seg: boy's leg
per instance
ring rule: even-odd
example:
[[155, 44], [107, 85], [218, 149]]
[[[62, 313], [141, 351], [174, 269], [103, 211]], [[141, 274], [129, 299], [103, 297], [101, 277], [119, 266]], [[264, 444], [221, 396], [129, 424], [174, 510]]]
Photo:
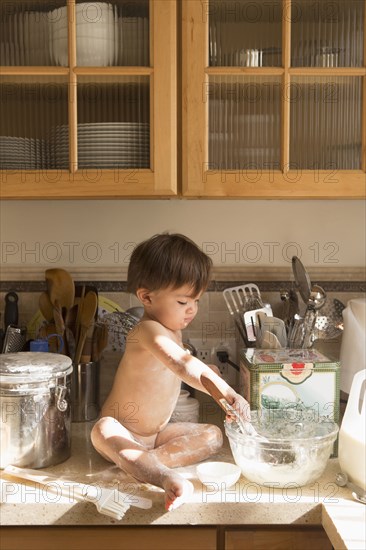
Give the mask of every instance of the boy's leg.
[[135, 441], [128, 430], [112, 417], [104, 417], [97, 422], [94, 426], [91, 433], [91, 438], [94, 448], [105, 458], [111, 461], [124, 471], [139, 480], [145, 482], [161, 487], [165, 491], [166, 495], [165, 500], [167, 509], [172, 509], [178, 506], [191, 493], [193, 488], [191, 483], [162, 463], [156, 455]]
[[208, 424], [182, 423], [171, 423], [163, 430], [158, 434], [155, 445], [155, 449], [150, 452], [158, 458], [158, 461], [171, 468], [189, 465], [203, 460], [216, 453], [221, 448], [223, 441], [222, 431], [216, 426]]

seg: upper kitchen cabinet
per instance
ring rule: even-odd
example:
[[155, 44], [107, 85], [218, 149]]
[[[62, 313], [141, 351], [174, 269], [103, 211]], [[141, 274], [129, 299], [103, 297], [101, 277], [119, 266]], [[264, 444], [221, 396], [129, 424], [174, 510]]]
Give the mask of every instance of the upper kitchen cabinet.
[[125, 197], [168, 197], [177, 194], [176, 15], [176, 0], [113, 0], [109, 2], [82, 2], [71, 0], [23, 0], [12, 2], [0, 0], [1, 15], [0, 32], [1, 95], [0, 110], [1, 198], [102, 198]]
[[363, 198], [366, 194], [366, 77], [365, 0], [269, 0], [183, 0], [183, 62], [183, 194], [188, 197], [305, 198]]

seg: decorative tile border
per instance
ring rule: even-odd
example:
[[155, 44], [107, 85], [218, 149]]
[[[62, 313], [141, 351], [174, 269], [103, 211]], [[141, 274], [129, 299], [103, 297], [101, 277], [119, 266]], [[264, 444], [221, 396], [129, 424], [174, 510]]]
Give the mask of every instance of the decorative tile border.
[[[0, 281], [0, 292], [7, 292], [14, 290], [17, 292], [41, 292], [46, 290], [46, 285], [44, 281], [38, 281], [14, 280], [12, 281]], [[366, 281], [321, 281], [321, 285], [326, 292], [337, 292], [366, 293]], [[127, 292], [127, 285], [126, 281], [102, 281], [92, 280], [78, 281], [76, 283], [79, 287], [83, 284], [92, 284], [97, 288], [98, 292], [106, 292], [110, 293]], [[284, 288], [291, 288], [294, 284], [292, 280], [274, 281], [262, 281], [250, 280], [259, 286], [261, 292], [278, 292]], [[243, 284], [243, 280], [234, 281], [232, 280], [224, 281], [226, 280], [219, 281], [213, 280], [206, 291], [211, 292], [221, 292], [226, 288], [237, 286]]]

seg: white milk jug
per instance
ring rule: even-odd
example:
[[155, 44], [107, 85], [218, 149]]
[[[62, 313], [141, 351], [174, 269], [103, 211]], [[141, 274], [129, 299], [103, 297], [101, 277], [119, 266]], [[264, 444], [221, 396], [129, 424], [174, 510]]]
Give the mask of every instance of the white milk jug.
[[342, 472], [346, 474], [351, 482], [366, 491], [366, 397], [365, 393], [366, 383], [366, 369], [355, 374], [353, 380], [345, 412], [339, 433], [339, 461]]

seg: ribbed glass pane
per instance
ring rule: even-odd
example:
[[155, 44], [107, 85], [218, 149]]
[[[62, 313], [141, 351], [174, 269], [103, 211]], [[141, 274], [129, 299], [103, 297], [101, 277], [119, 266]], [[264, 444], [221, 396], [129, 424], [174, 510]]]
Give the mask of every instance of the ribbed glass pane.
[[245, 0], [212, 0], [203, 4], [207, 12], [203, 15], [209, 19], [209, 66], [266, 66], [270, 67], [282, 65], [282, 0], [273, 0], [269, 2], [256, 2]]
[[149, 0], [140, 0], [133, 2], [129, 0], [120, 0], [114, 4], [117, 11], [118, 31], [117, 56], [116, 64], [124, 66], [150, 66], [149, 37]]
[[356, 77], [304, 77], [294, 77], [291, 90], [290, 162], [292, 167], [299, 169], [333, 169], [361, 169], [362, 133], [362, 78]]
[[81, 2], [77, 0], [76, 10], [77, 66], [110, 66], [115, 65], [138, 66], [149, 66], [149, 0], [118, 0], [112, 3], [100, 2]]
[[250, 169], [280, 169], [281, 87], [281, 81], [279, 77], [237, 76], [212, 76], [209, 80], [208, 92], [209, 110], [209, 159], [210, 169], [231, 169], [235, 170]]
[[69, 162], [69, 141], [68, 131], [63, 132], [62, 128], [67, 127], [68, 115], [68, 84], [66, 78], [53, 76], [51, 80], [45, 77], [17, 76], [2, 76], [1, 80], [0, 123], [0, 160], [2, 169], [23, 170], [48, 169], [63, 168], [68, 170]]
[[53, 34], [56, 30], [61, 14], [66, 12], [66, 0], [32, 1], [9, 1], [1, 0], [0, 5], [0, 65], [7, 66], [45, 66], [57, 64], [67, 65], [67, 27], [65, 31], [65, 56], [60, 60], [55, 58], [53, 50], [54, 39]]
[[[149, 66], [149, 0], [117, 0], [113, 3], [101, 2], [76, 2], [76, 12], [77, 66], [109, 66], [116, 65], [139, 66]], [[68, 66], [68, 14], [65, 0], [14, 1], [0, 0], [0, 66]]]
[[106, 169], [121, 168], [150, 168], [150, 98], [149, 77], [116, 77], [110, 76], [90, 77], [84, 76], [79, 78], [78, 91], [78, 162], [79, 168], [102, 168]]
[[292, 66], [303, 67], [359, 67], [363, 65], [364, 19], [365, 0], [334, 0], [330, 1], [316, 0], [296, 0], [292, 7]]

